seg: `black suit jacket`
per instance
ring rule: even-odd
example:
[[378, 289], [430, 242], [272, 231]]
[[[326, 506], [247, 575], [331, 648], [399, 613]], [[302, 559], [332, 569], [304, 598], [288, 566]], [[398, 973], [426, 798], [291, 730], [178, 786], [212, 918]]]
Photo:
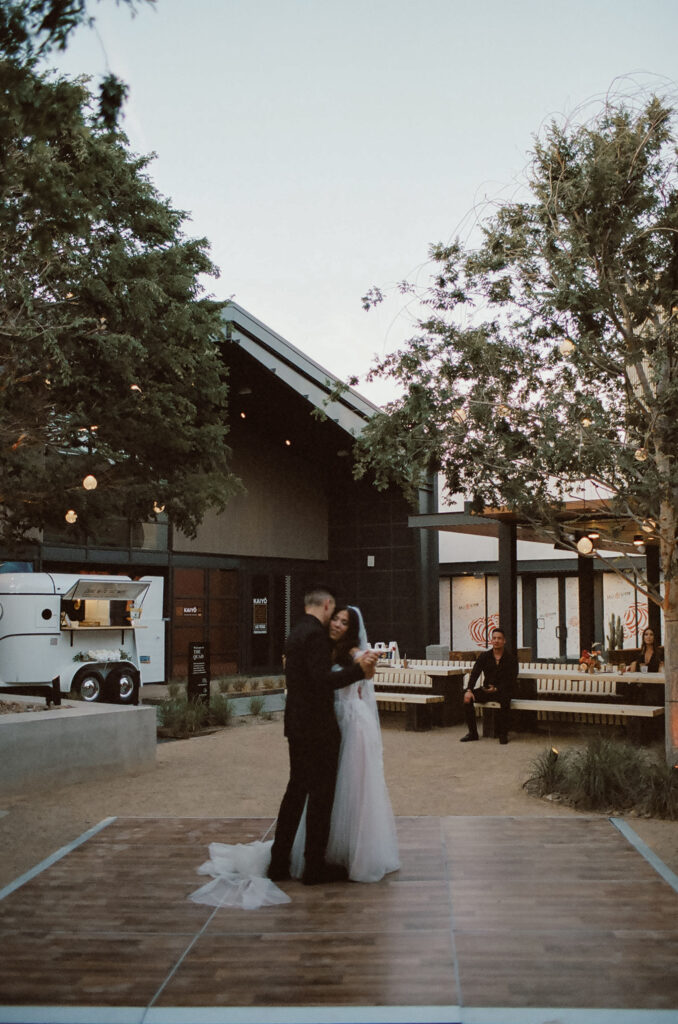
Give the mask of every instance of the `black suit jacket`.
[[475, 662], [466, 688], [472, 692], [481, 673], [485, 676], [483, 685], [497, 687], [499, 695], [512, 696], [514, 692], [519, 669], [517, 658], [514, 653], [505, 649], [498, 664], [494, 656], [494, 651], [490, 649], [480, 654]]
[[286, 677], [287, 693], [284, 717], [285, 735], [290, 739], [323, 740], [336, 738], [338, 730], [334, 708], [334, 690], [343, 687], [363, 678], [362, 668], [356, 663], [336, 671], [332, 669], [332, 647], [327, 630], [315, 616], [305, 614], [290, 632], [286, 646]]

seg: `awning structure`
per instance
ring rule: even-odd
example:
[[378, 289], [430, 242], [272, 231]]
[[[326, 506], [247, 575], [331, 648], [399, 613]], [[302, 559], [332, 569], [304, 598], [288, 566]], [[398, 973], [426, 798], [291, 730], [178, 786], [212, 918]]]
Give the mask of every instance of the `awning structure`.
[[[610, 513], [606, 501], [599, 499], [580, 499], [568, 502], [553, 511], [553, 529], [547, 532], [527, 517], [505, 509], [486, 508], [480, 513], [472, 512], [470, 503], [466, 504], [463, 512], [444, 512], [411, 515], [408, 520], [409, 527], [498, 538], [499, 617], [510, 643], [517, 648], [517, 565], [516, 546], [518, 540], [556, 545], [573, 551], [577, 556], [579, 592], [579, 625], [581, 647], [590, 649], [594, 641], [594, 597], [593, 572], [594, 556], [576, 551], [577, 539], [590, 536], [594, 548], [611, 553], [645, 556], [648, 581], [652, 587], [659, 587], [659, 545], [652, 531], [656, 525], [649, 519], [640, 528], [636, 520]], [[648, 604], [648, 623], [658, 635], [660, 628], [660, 609], [652, 602]]]

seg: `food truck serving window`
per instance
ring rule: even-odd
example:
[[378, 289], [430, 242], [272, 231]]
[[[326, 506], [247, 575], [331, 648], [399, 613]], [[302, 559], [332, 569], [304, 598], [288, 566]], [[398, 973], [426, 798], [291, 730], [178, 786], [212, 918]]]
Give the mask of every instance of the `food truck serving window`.
[[135, 601], [138, 596], [146, 592], [149, 586], [149, 582], [141, 582], [125, 580], [115, 581], [88, 580], [84, 579], [78, 581], [69, 591], [62, 595], [64, 600], [88, 599], [111, 600], [124, 600]]

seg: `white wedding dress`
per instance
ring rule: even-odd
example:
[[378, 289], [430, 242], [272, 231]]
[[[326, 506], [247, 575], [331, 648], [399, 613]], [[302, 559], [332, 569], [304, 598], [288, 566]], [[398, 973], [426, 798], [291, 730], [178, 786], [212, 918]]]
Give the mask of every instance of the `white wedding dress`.
[[[329, 862], [343, 864], [348, 870], [350, 879], [357, 882], [375, 882], [400, 867], [395, 821], [384, 776], [382, 740], [373, 683], [367, 679], [335, 691], [335, 710], [341, 734], [341, 742], [337, 778], [326, 857]], [[198, 873], [212, 876], [212, 880], [190, 895], [192, 901], [213, 906], [231, 906], [249, 909], [290, 902], [290, 898], [273, 882], [266, 877], [272, 844], [270, 840], [245, 844], [209, 844], [209, 861], [198, 867]], [[301, 877], [304, 867], [305, 809], [292, 848], [290, 872], [293, 877]]]

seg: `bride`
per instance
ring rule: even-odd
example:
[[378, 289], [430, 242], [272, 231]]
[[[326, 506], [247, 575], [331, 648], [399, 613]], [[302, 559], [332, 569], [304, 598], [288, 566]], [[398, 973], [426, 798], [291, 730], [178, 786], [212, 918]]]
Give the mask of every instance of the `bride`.
[[[326, 857], [329, 862], [345, 865], [352, 881], [375, 882], [400, 867], [394, 817], [384, 776], [381, 735], [373, 682], [364, 679], [335, 691], [335, 711], [341, 735], [338, 771]], [[189, 896], [194, 902], [217, 906], [238, 906], [247, 909], [290, 901], [289, 897], [266, 877], [272, 841], [243, 844], [209, 844], [210, 859], [198, 869], [198, 873], [211, 875], [214, 879]], [[330, 635], [334, 648], [333, 660], [337, 668], [342, 668], [369, 646], [360, 610], [352, 606], [336, 609], [330, 624]], [[304, 869], [305, 810], [292, 849], [290, 870], [293, 877], [301, 877]]]

